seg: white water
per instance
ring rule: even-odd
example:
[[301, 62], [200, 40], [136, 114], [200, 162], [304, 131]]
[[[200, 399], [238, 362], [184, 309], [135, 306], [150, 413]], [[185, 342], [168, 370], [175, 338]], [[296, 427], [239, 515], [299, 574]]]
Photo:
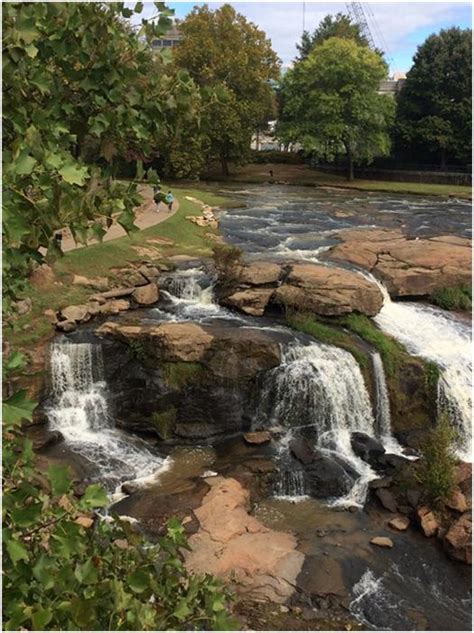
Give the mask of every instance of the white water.
[[164, 464], [164, 460], [150, 451], [146, 443], [123, 433], [115, 428], [108, 404], [101, 349], [100, 345], [59, 341], [51, 347], [52, 405], [48, 412], [51, 428], [59, 430], [70, 448], [88, 459], [97, 470], [99, 480], [112, 488], [127, 480], [138, 480], [141, 484], [150, 483]]
[[279, 477], [275, 485], [275, 497], [279, 499], [293, 502], [297, 502], [310, 498], [306, 495], [305, 486], [304, 474], [302, 470], [296, 471], [283, 470], [279, 473]]
[[222, 308], [214, 301], [213, 286], [209, 281], [201, 270], [196, 268], [192, 268], [180, 272], [179, 274], [173, 276], [167, 291], [163, 291], [165, 295], [177, 311], [180, 320], [187, 319], [196, 319], [215, 316], [221, 312]]
[[377, 283], [384, 295], [384, 306], [375, 319], [380, 328], [401, 342], [410, 353], [421, 356], [437, 364], [441, 370], [438, 397], [438, 408], [447, 411], [451, 421], [458, 433], [456, 447], [459, 458], [468, 461], [472, 461], [472, 346], [470, 326], [441, 310], [433, 307], [415, 303], [393, 302], [384, 286], [371, 276], [371, 280]]
[[403, 449], [397, 441], [392, 435], [391, 422], [390, 403], [383, 364], [380, 354], [376, 351], [371, 354], [375, 386], [375, 410], [376, 434], [379, 440], [383, 443], [384, 447], [388, 453], [403, 455]]
[[[282, 364], [269, 372], [265, 378], [257, 419], [271, 426], [283, 427], [287, 431], [279, 447], [283, 455], [297, 429], [314, 427], [316, 434], [316, 448], [328, 455], [337, 455], [350, 465], [359, 475], [348, 494], [334, 501], [339, 506], [362, 506], [365, 500], [368, 482], [377, 477], [369, 465], [354, 454], [351, 445], [351, 432], [358, 431], [374, 436], [374, 421], [369, 396], [359, 366], [350, 353], [338, 348], [316, 343], [307, 345], [291, 344], [282, 349]], [[291, 492], [287, 491], [287, 495], [294, 496]]]

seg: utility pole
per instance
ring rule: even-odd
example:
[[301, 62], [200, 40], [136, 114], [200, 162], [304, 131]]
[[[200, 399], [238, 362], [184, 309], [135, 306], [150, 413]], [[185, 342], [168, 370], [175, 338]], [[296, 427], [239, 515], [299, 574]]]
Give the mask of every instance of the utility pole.
[[302, 28], [304, 34], [305, 28], [305, 16], [306, 2], [303, 2], [303, 24], [302, 22], [303, 30]]

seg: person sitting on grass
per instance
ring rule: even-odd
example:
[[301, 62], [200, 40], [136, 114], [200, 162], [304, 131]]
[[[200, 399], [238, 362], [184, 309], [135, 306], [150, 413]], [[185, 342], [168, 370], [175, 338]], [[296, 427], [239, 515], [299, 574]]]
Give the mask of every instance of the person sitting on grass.
[[168, 209], [171, 213], [174, 200], [174, 197], [170, 189], [165, 197], [165, 201], [168, 206]]

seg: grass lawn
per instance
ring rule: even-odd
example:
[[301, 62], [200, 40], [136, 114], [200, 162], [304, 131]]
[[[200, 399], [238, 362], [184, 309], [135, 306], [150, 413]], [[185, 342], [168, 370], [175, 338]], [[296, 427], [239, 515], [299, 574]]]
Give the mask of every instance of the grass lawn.
[[[4, 327], [4, 336], [15, 348], [27, 351], [33, 345], [48, 337], [53, 333], [53, 329], [43, 313], [47, 309], [60, 309], [72, 304], [79, 304], [87, 300], [94, 290], [70, 283], [74, 274], [90, 277], [107, 277], [112, 280], [116, 279], [113, 269], [123, 267], [130, 263], [150, 258], [135, 249], [142, 247], [154, 251], [156, 260], [162, 260], [177, 254], [202, 257], [211, 255], [213, 242], [205, 235], [219, 232], [208, 227], [202, 228], [187, 220], [186, 216], [200, 214], [200, 206], [184, 198], [187, 196], [194, 197], [211, 206], [229, 207], [234, 204], [230, 198], [195, 189], [173, 186], [173, 192], [179, 203], [179, 210], [169, 218], [157, 225], [118, 239], [70, 251], [52, 265], [57, 281], [40, 288], [30, 287], [21, 298], [32, 297], [32, 310], [27, 314], [16, 319], [13, 331], [8, 327]], [[149, 242], [154, 238], [165, 238], [170, 243], [161, 243]]]
[[240, 167], [232, 166], [230, 176], [226, 177], [222, 176], [218, 170], [210, 172], [206, 177], [212, 179], [221, 181], [236, 182], [261, 183], [270, 181], [269, 170], [273, 171], [275, 181], [283, 181], [293, 185], [314, 186], [326, 186], [371, 191], [376, 191], [425, 195], [455, 196], [459, 198], [470, 199], [472, 195], [472, 188], [467, 186], [421, 183], [415, 183], [357, 179], [351, 182], [338, 175], [319, 172], [310, 168], [306, 165], [268, 164], [250, 164]]

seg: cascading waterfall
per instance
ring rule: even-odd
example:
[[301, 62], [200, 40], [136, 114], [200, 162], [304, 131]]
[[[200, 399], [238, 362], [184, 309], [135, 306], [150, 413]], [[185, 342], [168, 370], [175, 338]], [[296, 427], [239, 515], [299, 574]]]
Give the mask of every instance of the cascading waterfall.
[[[374, 436], [374, 420], [369, 396], [359, 366], [351, 354], [342, 349], [317, 343], [305, 344], [290, 344], [282, 349], [282, 364], [266, 374], [257, 415], [257, 423], [284, 429], [285, 435], [279, 446], [282, 458], [287, 454], [289, 444], [297, 431], [313, 429], [316, 448], [326, 455], [334, 455], [343, 460], [359, 475], [348, 494], [334, 502], [340, 505], [362, 505], [365, 500], [368, 482], [376, 477], [370, 466], [355, 455], [351, 445], [351, 432], [358, 431]], [[280, 494], [291, 479], [283, 474], [278, 486]], [[286, 496], [293, 496], [293, 491], [286, 487]]]
[[390, 404], [384, 368], [380, 354], [374, 351], [371, 355], [373, 370], [375, 390], [375, 409], [376, 435], [383, 444], [387, 452], [394, 454], [399, 454], [403, 455], [403, 450], [392, 434], [391, 423]]
[[146, 443], [123, 433], [114, 427], [113, 421], [108, 405], [101, 348], [99, 344], [83, 343], [75, 343], [63, 340], [59, 340], [52, 345], [51, 356], [52, 402], [48, 412], [51, 428], [60, 431], [71, 449], [86, 458], [97, 471], [97, 478], [110, 489], [126, 480], [143, 480], [152, 475], [163, 466], [164, 460], [150, 451]]
[[204, 272], [196, 268], [192, 268], [171, 276], [167, 291], [164, 293], [178, 311], [181, 318], [197, 318], [209, 316], [220, 312], [220, 307], [214, 301], [212, 280], [207, 277]]
[[384, 286], [371, 275], [370, 280], [379, 286], [384, 296], [384, 306], [375, 319], [380, 328], [404, 344], [410, 353], [423, 357], [437, 364], [441, 371], [438, 389], [438, 411], [446, 411], [458, 434], [456, 447], [459, 458], [468, 461], [472, 461], [472, 429], [471, 425], [472, 405], [472, 345], [469, 325], [441, 310], [430, 306], [415, 303], [393, 302]]

